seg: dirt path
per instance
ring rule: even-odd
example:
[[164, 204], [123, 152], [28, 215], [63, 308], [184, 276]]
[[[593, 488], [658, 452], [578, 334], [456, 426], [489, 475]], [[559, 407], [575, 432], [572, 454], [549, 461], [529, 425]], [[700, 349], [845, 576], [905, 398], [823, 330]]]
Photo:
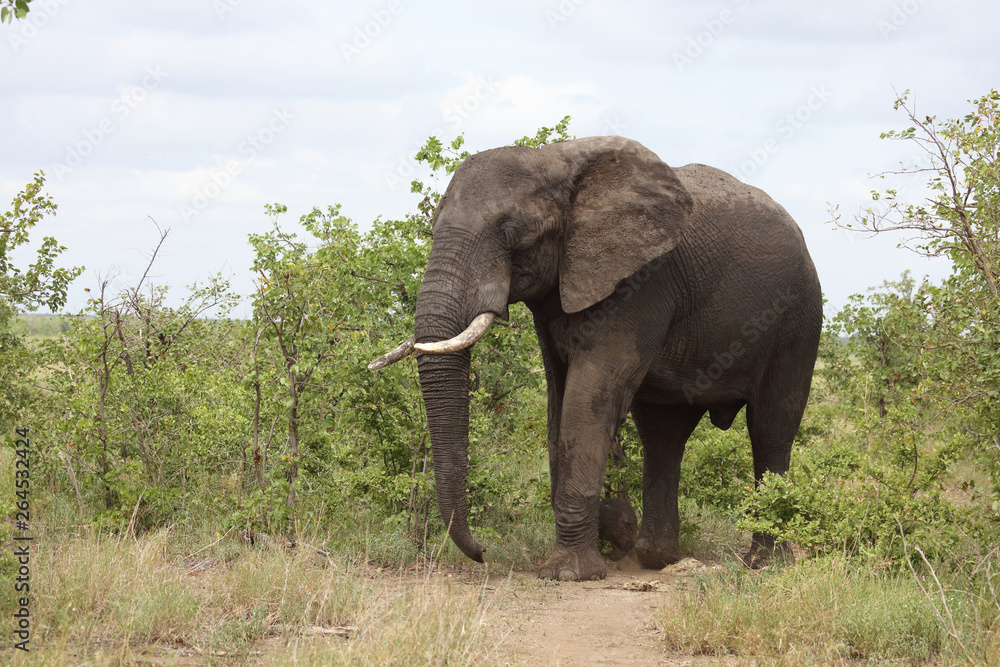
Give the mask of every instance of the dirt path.
[[511, 631], [504, 643], [512, 664], [573, 666], [582, 665], [693, 665], [691, 657], [671, 656], [666, 652], [655, 618], [656, 608], [668, 602], [695, 572], [705, 570], [706, 566], [696, 561], [683, 562], [662, 572], [642, 570], [629, 563], [620, 569], [611, 570], [604, 581], [526, 584], [527, 595], [521, 595], [522, 619]]

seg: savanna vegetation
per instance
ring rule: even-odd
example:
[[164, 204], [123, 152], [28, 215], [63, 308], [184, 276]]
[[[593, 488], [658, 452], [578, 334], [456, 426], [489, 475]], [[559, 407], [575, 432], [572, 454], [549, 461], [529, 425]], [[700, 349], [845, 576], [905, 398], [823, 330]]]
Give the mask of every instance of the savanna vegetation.
[[[159, 250], [171, 241], [166, 230], [151, 240], [150, 268], [132, 285], [105, 275], [82, 311], [56, 318], [23, 315], [42, 306], [58, 311], [79, 268], [58, 268], [59, 243], [46, 237], [33, 264], [19, 269], [14, 253], [55, 209], [39, 173], [14, 200], [0, 223], [0, 473], [2, 559], [0, 589], [13, 592], [17, 571], [12, 538], [32, 534], [32, 650], [54, 663], [127, 661], [160, 649], [182, 647], [207, 659], [268, 659], [267, 646], [283, 646], [307, 663], [470, 664], [496, 658], [496, 636], [485, 629], [492, 610], [474, 590], [460, 590], [443, 602], [436, 588], [401, 588], [374, 572], [469, 563], [450, 543], [434, 506], [432, 463], [414, 360], [409, 359], [372, 374], [365, 365], [412, 334], [415, 299], [430, 245], [430, 222], [445, 180], [467, 155], [462, 137], [447, 145], [431, 137], [417, 155], [431, 177], [413, 183], [416, 211], [402, 220], [376, 220], [362, 229], [334, 205], [293, 218], [280, 203], [264, 207], [270, 231], [249, 236], [257, 290], [241, 296], [219, 275], [173, 295], [151, 278]], [[703, 423], [688, 446], [681, 486], [684, 545], [695, 556], [723, 564], [721, 572], [705, 575], [658, 615], [669, 651], [812, 664], [882, 660], [907, 664], [997, 664], [1000, 653], [1000, 408], [1000, 236], [1000, 93], [992, 91], [959, 120], [920, 119], [905, 94], [897, 103], [908, 125], [883, 137], [919, 148], [924, 159], [901, 172], [930, 179], [925, 201], [901, 202], [894, 191], [873, 191], [872, 208], [835, 225], [876, 233], [903, 230], [911, 250], [949, 257], [953, 274], [939, 285], [907, 275], [852, 298], [826, 325], [811, 401], [796, 441], [790, 473], [755, 486], [744, 420], [725, 433]], [[554, 543], [545, 448], [545, 382], [529, 314], [512, 306], [508, 326], [493, 326], [472, 354], [470, 521], [487, 544], [493, 572], [536, 567]], [[633, 424], [624, 423], [609, 465], [605, 491], [640, 504], [641, 453]], [[752, 573], [736, 560], [752, 530], [769, 531], [797, 545], [797, 564]], [[30, 487], [14, 475], [18, 428], [30, 429]], [[568, 138], [569, 118], [516, 142], [530, 147]], [[0, 595], [0, 612], [10, 618], [17, 604], [13, 595]], [[252, 304], [249, 320], [232, 316], [243, 298]], [[30, 521], [17, 525], [16, 513], [29, 500]], [[29, 659], [5, 645], [4, 661]]]

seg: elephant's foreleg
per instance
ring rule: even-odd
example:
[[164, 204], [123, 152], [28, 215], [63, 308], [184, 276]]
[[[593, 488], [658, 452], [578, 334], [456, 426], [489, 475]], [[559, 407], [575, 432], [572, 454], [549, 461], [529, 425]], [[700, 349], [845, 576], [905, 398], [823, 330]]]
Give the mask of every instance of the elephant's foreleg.
[[539, 577], [563, 580], [587, 580], [604, 578], [606, 567], [598, 547], [598, 534], [599, 500], [602, 487], [605, 457], [609, 447], [597, 434], [605, 431], [601, 424], [591, 424], [588, 428], [592, 434], [583, 438], [574, 426], [563, 421], [560, 438], [553, 453], [553, 468], [557, 471], [558, 483], [552, 487], [557, 542], [555, 551], [539, 571]]
[[550, 455], [559, 482], [553, 487], [553, 505], [555, 517], [557, 542], [555, 552], [539, 571], [539, 577], [566, 580], [585, 580], [603, 578], [607, 569], [598, 548], [598, 527], [599, 503], [608, 452], [616, 429], [623, 415], [629, 398], [628, 389], [632, 385], [592, 364], [582, 363], [569, 368], [562, 405], [559, 436]]
[[704, 408], [693, 406], [663, 406], [636, 401], [631, 408], [643, 446], [644, 455], [643, 476], [643, 518], [635, 548], [639, 563], [646, 568], [658, 569], [680, 560], [678, 493], [681, 462], [686, 442], [705, 412]]

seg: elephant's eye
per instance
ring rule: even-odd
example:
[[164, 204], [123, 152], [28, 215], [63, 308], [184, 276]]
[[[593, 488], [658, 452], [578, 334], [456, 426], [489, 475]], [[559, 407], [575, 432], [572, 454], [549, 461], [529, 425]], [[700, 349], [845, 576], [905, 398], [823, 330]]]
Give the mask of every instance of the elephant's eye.
[[501, 223], [499, 228], [502, 241], [506, 249], [511, 249], [517, 246], [521, 236], [521, 227], [513, 221], [508, 219]]

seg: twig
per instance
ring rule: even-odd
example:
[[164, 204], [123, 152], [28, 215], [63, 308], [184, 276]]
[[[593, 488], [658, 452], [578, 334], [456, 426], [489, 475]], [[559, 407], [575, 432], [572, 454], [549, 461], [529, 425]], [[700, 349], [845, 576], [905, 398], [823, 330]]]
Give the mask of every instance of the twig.
[[137, 539], [136, 538], [134, 528], [135, 521], [141, 500], [144, 494], [144, 490], [140, 492], [128, 525], [126, 532], [132, 536], [133, 540]]
[[196, 555], [220, 542], [228, 536], [236, 527], [231, 527], [228, 531], [213, 542], [190, 554], [185, 558], [185, 560], [189, 559]]
[[909, 550], [902, 525], [897, 517], [896, 522], [899, 527], [906, 561], [915, 581], [931, 605], [936, 617], [952, 638], [957, 643], [968, 662], [973, 664], [977, 662], [972, 657], [962, 641], [949, 607], [944, 587], [939, 580], [933, 567], [919, 546], [913, 544], [913, 549], [919, 554], [935, 583], [940, 601], [944, 616], [935, 603], [931, 594], [924, 585], [917, 573], [909, 557]]
[[297, 544], [310, 548], [317, 552], [318, 554], [323, 556], [328, 559], [332, 559], [332, 554], [326, 551], [315, 546], [300, 540], [298, 540]]
[[68, 451], [64, 451], [65, 462], [68, 474], [76, 495], [81, 512], [84, 510], [84, 504], [71, 461], [71, 456]]
[[381, 283], [399, 289], [404, 300], [408, 300], [408, 295], [403, 282], [393, 282], [383, 279], [360, 274], [353, 270], [350, 270], [350, 276], [357, 278], [364, 279], [369, 281]]

